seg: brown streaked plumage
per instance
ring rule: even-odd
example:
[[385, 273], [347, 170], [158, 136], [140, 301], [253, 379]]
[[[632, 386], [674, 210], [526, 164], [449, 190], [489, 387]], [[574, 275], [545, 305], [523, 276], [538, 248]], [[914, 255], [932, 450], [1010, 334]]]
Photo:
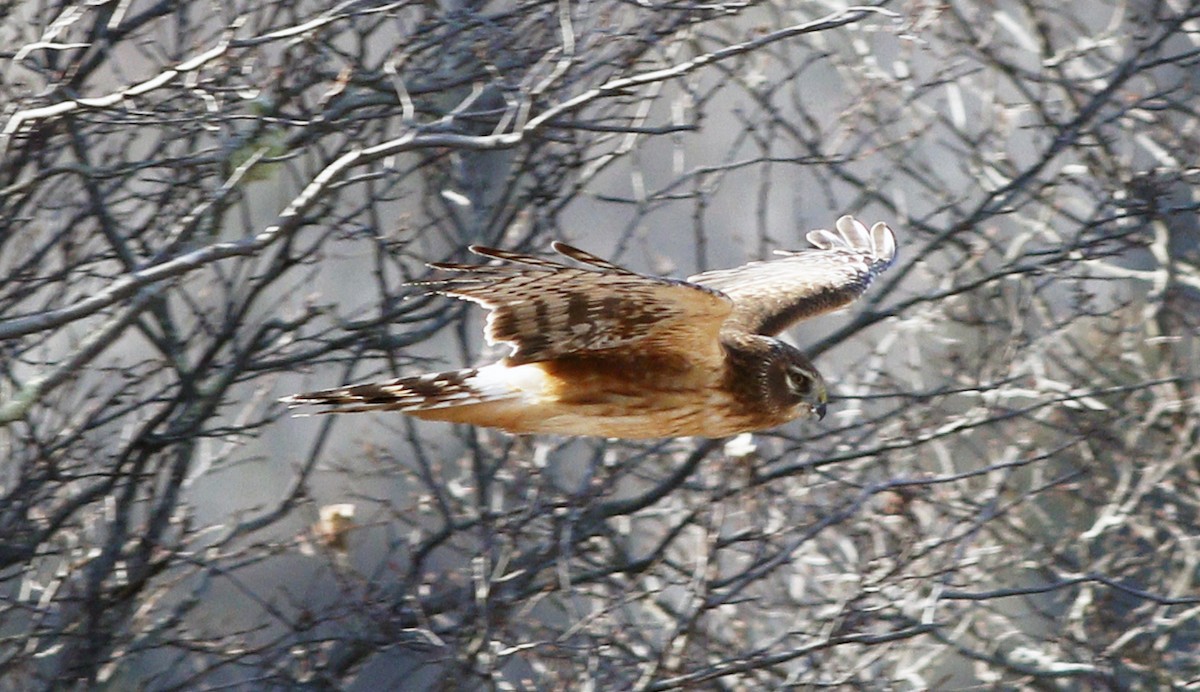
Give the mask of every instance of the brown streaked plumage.
[[896, 242], [893, 231], [881, 222], [868, 229], [848, 215], [837, 220], [836, 231], [816, 230], [807, 235], [814, 248], [728, 270], [705, 272], [684, 281], [638, 274], [558, 241], [551, 248], [581, 265], [474, 245], [471, 252], [501, 261], [486, 265], [440, 263], [431, 265], [452, 275], [423, 284], [437, 292], [473, 301], [489, 309], [485, 334], [489, 343], [508, 343], [514, 350], [501, 361], [487, 366], [336, 388], [285, 397], [286, 403], [324, 405], [323, 413], [394, 409], [419, 418], [497, 427], [516, 433], [552, 433], [637, 439], [689, 435], [716, 437], [772, 427], [799, 417], [823, 416], [828, 392], [823, 378], [801, 351], [773, 337], [792, 323], [850, 304], [895, 260]]

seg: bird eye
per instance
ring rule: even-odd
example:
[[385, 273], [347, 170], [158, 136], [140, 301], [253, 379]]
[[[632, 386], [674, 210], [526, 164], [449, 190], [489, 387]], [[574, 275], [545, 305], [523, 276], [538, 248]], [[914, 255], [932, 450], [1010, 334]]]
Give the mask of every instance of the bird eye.
[[787, 368], [786, 373], [788, 388], [792, 391], [802, 395], [808, 393], [811, 388], [811, 378], [803, 371], [793, 368]]

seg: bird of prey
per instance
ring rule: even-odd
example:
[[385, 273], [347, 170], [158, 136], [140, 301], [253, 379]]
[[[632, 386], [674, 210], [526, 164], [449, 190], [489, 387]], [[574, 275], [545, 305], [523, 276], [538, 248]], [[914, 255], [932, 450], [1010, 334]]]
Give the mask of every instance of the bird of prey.
[[579, 264], [474, 245], [470, 252], [500, 261], [487, 264], [432, 263], [447, 277], [423, 283], [435, 292], [472, 301], [489, 309], [485, 333], [488, 343], [507, 343], [513, 350], [499, 362], [480, 367], [417, 375], [293, 395], [282, 400], [291, 405], [321, 404], [321, 413], [397, 411], [423, 419], [497, 427], [513, 433], [542, 433], [634, 439], [686, 436], [719, 437], [769, 428], [797, 418], [824, 417], [828, 395], [825, 379], [801, 351], [773, 336], [798, 321], [839, 308], [855, 300], [896, 259], [896, 234], [882, 221], [869, 228], [849, 216], [842, 216], [833, 230], [813, 230], [806, 235], [813, 247], [731, 269], [705, 272], [682, 280], [639, 274], [559, 241], [551, 245], [558, 254]]

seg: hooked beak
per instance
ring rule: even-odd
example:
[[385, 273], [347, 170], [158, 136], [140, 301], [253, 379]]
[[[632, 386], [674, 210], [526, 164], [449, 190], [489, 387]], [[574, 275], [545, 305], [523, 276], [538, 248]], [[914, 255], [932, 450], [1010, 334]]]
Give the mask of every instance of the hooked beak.
[[826, 414], [826, 403], [821, 403], [816, 405], [812, 409], [813, 413], [820, 421], [824, 418]]

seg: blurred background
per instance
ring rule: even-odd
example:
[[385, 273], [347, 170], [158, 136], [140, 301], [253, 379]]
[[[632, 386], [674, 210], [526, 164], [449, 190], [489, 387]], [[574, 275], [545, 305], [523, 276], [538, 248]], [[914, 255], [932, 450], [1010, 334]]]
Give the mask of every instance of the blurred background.
[[[0, 4], [0, 595], [0, 687], [416, 689], [1179, 689], [1200, 684], [1200, 197], [1200, 4], [1189, 0], [835, 3], [646, 1], [129, 2]], [[426, 261], [466, 261], [470, 242], [538, 253], [560, 238], [636, 270], [680, 277], [805, 247], [804, 233], [847, 213], [897, 230], [900, 259], [855, 306], [790, 331], [831, 383], [829, 416], [729, 440], [678, 439], [632, 442], [513, 435], [383, 413], [293, 418], [276, 398], [299, 391], [481, 363], [505, 353], [482, 342], [483, 310], [406, 285], [430, 276]]]

